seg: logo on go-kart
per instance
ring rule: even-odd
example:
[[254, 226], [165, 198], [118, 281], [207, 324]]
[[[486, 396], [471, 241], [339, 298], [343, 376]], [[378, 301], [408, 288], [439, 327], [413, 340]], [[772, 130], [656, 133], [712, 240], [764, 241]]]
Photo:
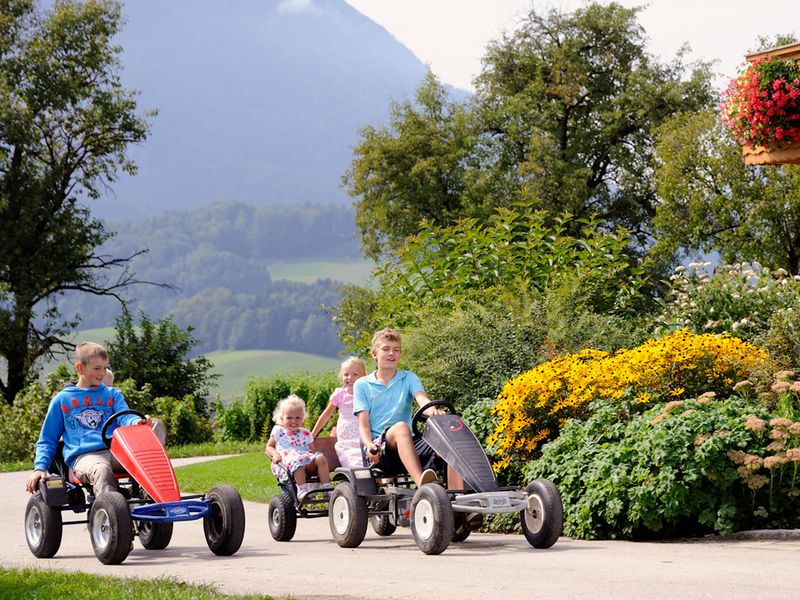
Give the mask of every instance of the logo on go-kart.
[[463, 428], [463, 424], [461, 420], [460, 419], [456, 419], [454, 424], [451, 424], [449, 427], [450, 431], [458, 431], [462, 429]]
[[174, 507], [169, 507], [167, 512], [169, 516], [180, 516], [188, 514], [188, 510], [182, 506], [172, 506]]

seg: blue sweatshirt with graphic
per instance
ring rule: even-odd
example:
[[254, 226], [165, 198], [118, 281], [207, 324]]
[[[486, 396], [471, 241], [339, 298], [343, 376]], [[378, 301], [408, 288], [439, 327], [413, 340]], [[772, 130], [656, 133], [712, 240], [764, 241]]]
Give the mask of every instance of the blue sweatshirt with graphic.
[[[128, 405], [119, 390], [101, 385], [85, 388], [69, 385], [52, 398], [36, 446], [34, 469], [47, 471], [54, 456], [60, 439], [64, 441], [63, 455], [66, 463], [71, 468], [79, 455], [108, 448], [102, 439], [102, 427], [110, 416], [117, 412], [128, 409]], [[116, 419], [106, 432], [109, 437], [117, 426], [135, 424], [141, 419], [137, 415], [129, 414]]]

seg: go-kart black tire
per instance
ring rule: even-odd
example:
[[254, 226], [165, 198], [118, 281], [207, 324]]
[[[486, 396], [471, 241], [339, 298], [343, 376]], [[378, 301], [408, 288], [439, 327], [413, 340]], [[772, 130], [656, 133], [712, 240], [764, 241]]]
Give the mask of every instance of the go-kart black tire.
[[57, 509], [50, 506], [45, 502], [40, 493], [36, 492], [28, 501], [25, 513], [25, 533], [28, 546], [33, 555], [39, 558], [51, 558], [56, 554], [61, 544], [63, 528], [61, 512]]
[[551, 547], [558, 539], [562, 533], [563, 521], [563, 508], [559, 493], [553, 483], [545, 479], [536, 479], [524, 489], [529, 498], [529, 503], [534, 506], [521, 512], [520, 516], [523, 533], [528, 542], [535, 548], [544, 549]]
[[173, 523], [164, 522], [140, 521], [137, 526], [139, 540], [144, 548], [150, 550], [158, 550], [165, 549], [170, 543], [173, 532]]
[[412, 499], [410, 517], [412, 534], [419, 549], [430, 555], [440, 554], [448, 547], [453, 537], [454, 528], [453, 519], [453, 513], [450, 501], [444, 488], [436, 484], [426, 484], [417, 490]]
[[365, 537], [368, 519], [367, 503], [365, 498], [359, 497], [351, 483], [347, 482], [342, 482], [335, 487], [329, 502], [329, 522], [332, 535], [337, 544], [341, 547], [350, 548], [358, 547]]
[[88, 525], [92, 545], [96, 556], [104, 564], [121, 564], [131, 551], [133, 535], [132, 521], [126, 499], [118, 492], [106, 492], [100, 494], [93, 503], [89, 514]]
[[470, 536], [472, 529], [466, 521], [467, 513], [453, 511], [454, 527], [451, 543], [459, 543], [465, 541]]
[[370, 517], [370, 521], [372, 528], [377, 535], [382, 536], [391, 536], [396, 531], [397, 527], [391, 520], [388, 515], [374, 515]]
[[217, 486], [206, 495], [206, 499], [210, 504], [210, 512], [203, 519], [204, 532], [208, 547], [215, 554], [221, 556], [229, 556], [235, 554], [239, 549], [243, 540], [245, 528], [245, 512], [242, 500], [237, 490], [229, 486]]
[[297, 525], [297, 514], [292, 497], [286, 493], [281, 493], [276, 495], [271, 499], [268, 509], [268, 522], [271, 535], [276, 541], [283, 542], [291, 541], [295, 534]]

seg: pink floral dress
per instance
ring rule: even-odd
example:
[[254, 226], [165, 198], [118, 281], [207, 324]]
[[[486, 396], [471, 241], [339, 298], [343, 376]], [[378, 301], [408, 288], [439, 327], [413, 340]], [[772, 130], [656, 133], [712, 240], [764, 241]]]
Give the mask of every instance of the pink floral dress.
[[348, 393], [344, 387], [336, 389], [330, 397], [330, 403], [337, 407], [339, 415], [336, 427], [337, 440], [335, 446], [339, 461], [344, 468], [359, 468], [364, 466], [360, 446], [359, 430], [357, 417], [353, 413], [353, 395]]
[[287, 468], [291, 475], [299, 468], [309, 464], [314, 461], [319, 452], [315, 452], [310, 449], [310, 444], [314, 441], [308, 429], [302, 428], [293, 433], [288, 432], [283, 426], [275, 425], [270, 434], [275, 441], [275, 447], [281, 458], [281, 463], [271, 463], [271, 470], [278, 480], [284, 482], [288, 482]]

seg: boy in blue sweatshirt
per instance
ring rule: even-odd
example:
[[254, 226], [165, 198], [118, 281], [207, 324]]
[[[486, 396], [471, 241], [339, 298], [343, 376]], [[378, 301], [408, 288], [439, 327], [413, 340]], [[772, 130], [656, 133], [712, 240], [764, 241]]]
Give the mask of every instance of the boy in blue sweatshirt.
[[[92, 486], [95, 495], [119, 489], [114, 476], [115, 469], [119, 471], [121, 467], [111, 455], [102, 438], [102, 426], [112, 414], [129, 408], [119, 389], [104, 385], [108, 367], [108, 354], [105, 348], [99, 344], [87, 342], [76, 347], [76, 368], [79, 378], [75, 385], [69, 385], [52, 398], [36, 446], [34, 470], [26, 485], [26, 489], [33, 494], [38, 490], [39, 480], [45, 478], [60, 439], [64, 441], [63, 455], [66, 463], [81, 481]], [[109, 428], [107, 436], [118, 426], [145, 423], [150, 425], [163, 446], [166, 433], [163, 423], [159, 419], [141, 418], [133, 414], [120, 417]]]

